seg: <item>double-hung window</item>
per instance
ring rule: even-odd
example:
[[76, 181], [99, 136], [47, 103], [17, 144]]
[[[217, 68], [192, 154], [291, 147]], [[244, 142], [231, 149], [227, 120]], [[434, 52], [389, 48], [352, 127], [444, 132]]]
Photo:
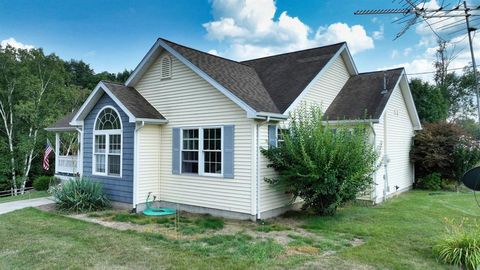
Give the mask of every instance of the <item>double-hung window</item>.
[[107, 107], [101, 110], [96, 119], [93, 133], [94, 137], [93, 156], [93, 174], [98, 175], [121, 176], [122, 161], [122, 129], [120, 116], [114, 108], [110, 107]]
[[216, 175], [221, 176], [223, 173], [222, 166], [223, 162], [222, 161], [223, 157], [222, 152], [223, 148], [222, 143], [222, 127], [210, 127], [208, 128], [186, 128], [182, 129], [181, 154], [181, 167], [182, 173], [189, 173], [203, 175]]

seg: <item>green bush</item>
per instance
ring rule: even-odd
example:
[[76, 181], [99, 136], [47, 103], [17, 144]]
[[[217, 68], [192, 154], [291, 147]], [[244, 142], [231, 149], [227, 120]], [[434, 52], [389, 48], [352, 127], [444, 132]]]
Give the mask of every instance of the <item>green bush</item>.
[[104, 209], [110, 206], [110, 202], [103, 192], [102, 184], [83, 178], [77, 178], [68, 181], [56, 187], [52, 188], [52, 194], [60, 209], [71, 212], [82, 212], [100, 210]]
[[441, 190], [443, 186], [443, 181], [441, 177], [440, 173], [433, 173], [423, 178], [417, 179], [417, 181], [416, 185], [418, 188], [430, 190]]
[[414, 145], [411, 151], [411, 156], [412, 160], [415, 164], [415, 173], [418, 180], [414, 187], [423, 188], [417, 184], [421, 183], [420, 179], [428, 176], [434, 173], [439, 173], [442, 179], [453, 179], [458, 182], [466, 171], [479, 164], [480, 160], [480, 148], [475, 139], [466, 133], [459, 125], [445, 122], [440, 122], [436, 123], [428, 123], [423, 125], [423, 130], [417, 133], [414, 138]]
[[50, 176], [39, 176], [33, 181], [32, 185], [35, 190], [39, 191], [43, 191], [48, 190], [50, 185], [52, 181], [52, 177]]
[[359, 193], [371, 186], [372, 182], [372, 176], [376, 169], [377, 154], [372, 145], [368, 140], [370, 131], [367, 125], [347, 126], [335, 126], [335, 130], [324, 122], [320, 108], [316, 107], [302, 108], [291, 115], [289, 131], [284, 133], [284, 143], [277, 148], [263, 149], [262, 153], [270, 160], [269, 166], [279, 172], [278, 177], [274, 179], [264, 179], [268, 182], [281, 188], [286, 192], [302, 199], [304, 209], [311, 209], [320, 215], [333, 215], [338, 207], [347, 202], [355, 199]]
[[469, 228], [464, 227], [463, 221], [461, 225], [453, 225], [452, 229], [448, 230], [448, 233], [446, 237], [438, 241], [434, 248], [434, 253], [441, 262], [457, 266], [463, 269], [475, 270], [480, 268], [480, 227], [478, 226], [469, 227]]

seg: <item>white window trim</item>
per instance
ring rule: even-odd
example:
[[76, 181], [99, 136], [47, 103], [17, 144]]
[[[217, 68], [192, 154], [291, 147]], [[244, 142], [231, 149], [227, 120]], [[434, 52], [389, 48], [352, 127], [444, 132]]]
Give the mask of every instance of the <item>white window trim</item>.
[[[92, 175], [102, 176], [116, 178], [122, 178], [123, 172], [123, 125], [122, 121], [121, 116], [117, 109], [110, 105], [106, 105], [100, 109], [96, 116], [93, 124], [92, 137]], [[109, 148], [110, 148], [109, 144], [110, 136], [108, 135], [120, 135], [120, 143], [121, 147], [120, 152], [120, 175], [114, 175], [108, 174], [108, 162]], [[117, 113], [120, 124], [120, 130], [96, 130], [95, 128], [98, 118], [103, 110], [108, 108], [113, 110]], [[95, 143], [95, 135], [105, 135], [105, 173], [100, 172], [96, 172], [96, 164]]]
[[[181, 174], [193, 175], [206, 176], [217, 177], [222, 178], [224, 175], [224, 131], [223, 126], [205, 126], [203, 127], [188, 127], [180, 128], [180, 145], [181, 143], [180, 152], [180, 168]], [[218, 128], [221, 130], [221, 135], [220, 139], [221, 143], [221, 174], [211, 173], [204, 173], [204, 153], [205, 151], [203, 147], [203, 135], [204, 137], [203, 129], [215, 129]], [[184, 152], [183, 143], [183, 130], [191, 130], [193, 129], [199, 129], [199, 137], [198, 152], [199, 156], [198, 163], [198, 174], [186, 172], [183, 172], [183, 150]], [[184, 151], [193, 151], [188, 149]]]

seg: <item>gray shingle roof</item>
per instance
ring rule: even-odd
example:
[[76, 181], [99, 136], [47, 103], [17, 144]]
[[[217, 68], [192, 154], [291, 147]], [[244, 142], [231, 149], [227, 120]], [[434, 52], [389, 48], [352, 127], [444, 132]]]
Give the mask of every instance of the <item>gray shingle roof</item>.
[[128, 87], [122, 84], [110, 82], [102, 81], [105, 85], [136, 118], [154, 119], [165, 120], [165, 118], [133, 87]]
[[[391, 70], [363, 73], [351, 77], [347, 82], [326, 111], [324, 117], [328, 120], [348, 120], [371, 119], [379, 119], [395, 86], [403, 72], [403, 67]], [[381, 94], [384, 87], [384, 71], [386, 76], [387, 93]]]
[[75, 115], [78, 111], [78, 109], [76, 109], [62, 118], [48, 127], [47, 126], [47, 130], [67, 130], [65, 129], [73, 130], [76, 128], [74, 127], [69, 124]]
[[339, 43], [332, 45], [304, 50], [241, 62], [241, 63], [249, 66], [255, 69], [273, 101], [282, 114], [295, 100], [307, 86], [332, 58], [345, 43]]
[[268, 112], [279, 113], [279, 110], [262, 83], [254, 68], [235, 61], [216, 56], [194, 49], [167, 40], [161, 39], [190, 62], [203, 71], [213, 79], [219, 83], [233, 94], [258, 112]]
[[[139, 118], [161, 120], [166, 120], [134, 87], [128, 87], [121, 84], [106, 81], [102, 81], [103, 83], [122, 104], [133, 114], [135, 118]], [[64, 129], [74, 129], [74, 127], [69, 124], [78, 111], [76, 110], [56, 122], [48, 127], [47, 126], [47, 130]]]

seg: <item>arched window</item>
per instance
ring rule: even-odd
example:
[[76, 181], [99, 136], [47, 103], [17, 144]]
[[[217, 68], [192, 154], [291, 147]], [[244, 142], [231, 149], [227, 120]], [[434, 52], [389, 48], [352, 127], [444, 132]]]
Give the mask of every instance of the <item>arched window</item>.
[[93, 132], [94, 136], [93, 153], [93, 174], [100, 175], [121, 176], [122, 160], [122, 127], [120, 115], [113, 107], [105, 106], [99, 113], [96, 118]]
[[160, 73], [161, 79], [164, 79], [171, 78], [172, 74], [172, 59], [167, 55], [166, 55], [162, 57], [160, 61]]

